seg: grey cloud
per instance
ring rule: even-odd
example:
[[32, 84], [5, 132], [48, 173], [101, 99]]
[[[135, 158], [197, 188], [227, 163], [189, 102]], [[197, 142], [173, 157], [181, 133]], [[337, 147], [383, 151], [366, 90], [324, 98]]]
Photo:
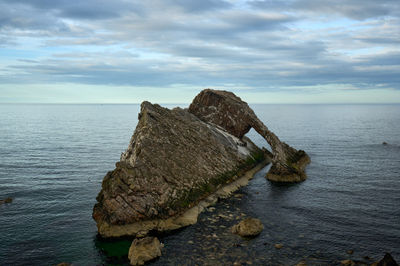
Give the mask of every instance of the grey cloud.
[[185, 10], [189, 12], [201, 12], [219, 9], [225, 9], [230, 8], [233, 6], [228, 2], [220, 0], [200, 0], [202, 1], [196, 0], [169, 0], [167, 1], [169, 5], [173, 5], [178, 7], [182, 7]]
[[310, 12], [329, 15], [340, 14], [346, 17], [359, 20], [389, 15], [398, 13], [400, 9], [399, 4], [397, 0], [383, 0], [379, 1], [373, 0], [340, 0], [327, 2], [318, 0], [290, 0], [286, 1], [278, 0], [276, 1], [266, 0], [264, 1], [252, 1], [248, 3], [255, 8], [280, 10]]
[[59, 0], [55, 1], [51, 0], [21, 0], [17, 1], [9, 0], [1, 0], [0, 3], [6, 4], [8, 5], [4, 5], [8, 10], [23, 9], [25, 6], [39, 10], [41, 14], [52, 14], [56, 17], [87, 19], [106, 19], [118, 17], [128, 11], [134, 11], [138, 12], [141, 10], [138, 6], [126, 1], [120, 0], [115, 0], [111, 1], [105, 0], [89, 0], [81, 1]]
[[[13, 16], [4, 11], [0, 16], [0, 25], [5, 25], [9, 28], [45, 30], [47, 34], [39, 36], [43, 49], [49, 46], [56, 51], [36, 58], [33, 62], [22, 58], [13, 64], [3, 67], [0, 78], [0, 83], [50, 83], [63, 82], [144, 86], [168, 86], [176, 83], [209, 86], [223, 85], [227, 83], [240, 84], [255, 88], [325, 84], [353, 84], [360, 87], [372, 87], [383, 84], [399, 89], [399, 53], [395, 45], [399, 40], [394, 24], [399, 22], [394, 18], [390, 28], [378, 19], [375, 25], [362, 25], [354, 31], [340, 26], [332, 32], [296, 28], [297, 19], [303, 19], [306, 12], [311, 16], [332, 13], [352, 17], [358, 19], [395, 13], [387, 8], [393, 5], [394, 1], [374, 2], [366, 0], [357, 15], [352, 14], [352, 8], [361, 2], [356, 0], [340, 1], [342, 8], [332, 4], [321, 5], [314, 0], [285, 1], [283, 6], [278, 5], [278, 1], [264, 1], [252, 2], [253, 9], [241, 9], [222, 1], [148, 0], [135, 5], [123, 0], [110, 2], [89, 0], [82, 4], [71, 1], [34, 1], [22, 0], [18, 2], [0, 0], [0, 5], [6, 9], [12, 6], [17, 10]], [[375, 44], [385, 47], [383, 55], [370, 52], [368, 56], [356, 56], [355, 50], [375, 48]], [[15, 36], [17, 31], [8, 30], [1, 38]], [[39, 41], [38, 37], [34, 35], [22, 35], [22, 37]], [[17, 19], [24, 17], [31, 19], [23, 23]], [[63, 18], [68, 18], [72, 25], [66, 25]], [[384, 8], [373, 11], [373, 6]], [[289, 15], [282, 11], [291, 11]]]

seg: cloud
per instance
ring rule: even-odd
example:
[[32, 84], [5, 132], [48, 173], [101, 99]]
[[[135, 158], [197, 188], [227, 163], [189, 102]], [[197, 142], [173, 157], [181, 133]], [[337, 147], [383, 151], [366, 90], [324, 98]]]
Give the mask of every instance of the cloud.
[[16, 1], [0, 0], [0, 45], [6, 49], [0, 62], [0, 84], [51, 84], [66, 83], [99, 85], [171, 87], [180, 84], [189, 87], [238, 87], [256, 91], [263, 91], [305, 87], [314, 88], [318, 86], [329, 89], [333, 85], [363, 89], [380, 88], [390, 88], [399, 89], [400, 35], [398, 30], [400, 26], [399, 9], [394, 0], [375, 1], [369, 0], [352, 0], [327, 3], [313, 0], [261, 1], [225, 1], [215, 0], [199, 1], [165, 0], [134, 1], [122, 0], [111, 1], [99, 0], [76, 1], [24, 0]]
[[285, 1], [279, 0], [276, 1], [268, 0], [262, 1], [252, 1], [248, 4], [256, 8], [269, 9], [288, 10], [293, 12], [300, 11], [309, 14], [322, 14], [330, 16], [339, 15], [347, 17], [352, 19], [361, 20], [389, 15], [399, 13], [400, 8], [397, 0], [384, 0], [380, 1], [370, 0], [338, 0], [333, 2], [329, 2], [316, 0], [289, 0]]

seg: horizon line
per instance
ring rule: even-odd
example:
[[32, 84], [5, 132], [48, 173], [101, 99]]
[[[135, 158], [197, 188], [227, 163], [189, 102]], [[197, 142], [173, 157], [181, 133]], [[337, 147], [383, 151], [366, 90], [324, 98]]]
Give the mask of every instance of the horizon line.
[[[120, 102], [112, 103], [113, 102], [108, 103], [96, 102], [0, 102], [0, 104], [4, 104], [11, 105], [13, 104], [18, 105], [18, 104], [23, 105], [140, 105], [143, 101], [141, 102], [124, 103]], [[287, 103], [283, 102], [279, 103], [259, 102], [246, 102], [249, 104], [258, 104], [281, 105], [345, 105], [349, 104], [356, 105], [395, 105], [400, 104], [400, 102], [380, 102], [382, 103], [376, 102], [336, 102], [328, 103], [330, 102], [302, 103]], [[179, 105], [190, 105], [192, 102], [150, 102], [153, 104], [166, 104], [170, 105], [174, 104]]]

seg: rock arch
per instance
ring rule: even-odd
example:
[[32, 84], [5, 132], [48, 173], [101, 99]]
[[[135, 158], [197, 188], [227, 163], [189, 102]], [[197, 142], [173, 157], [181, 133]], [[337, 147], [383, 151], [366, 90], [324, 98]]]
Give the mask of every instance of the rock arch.
[[209, 89], [205, 89], [196, 96], [189, 107], [189, 112], [193, 114], [205, 122], [217, 125], [236, 137], [241, 138], [252, 128], [257, 132], [268, 142], [271, 147], [273, 155], [272, 166], [266, 177], [271, 181], [286, 182], [296, 182], [306, 180], [305, 167], [310, 161], [309, 156], [302, 150], [297, 150], [291, 147], [287, 144], [283, 142], [271, 131], [264, 124], [255, 114], [248, 104], [231, 92]]

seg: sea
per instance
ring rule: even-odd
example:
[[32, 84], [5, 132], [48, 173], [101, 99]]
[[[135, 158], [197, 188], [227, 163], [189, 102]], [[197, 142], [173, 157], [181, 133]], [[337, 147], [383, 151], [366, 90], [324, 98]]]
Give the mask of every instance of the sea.
[[[400, 263], [400, 105], [359, 104], [355, 105], [299, 105], [253, 104], [251, 106], [260, 119], [283, 141], [296, 148], [305, 150], [311, 158], [311, 163], [307, 168], [307, 180], [298, 184], [286, 185], [271, 183], [264, 178], [269, 166], [257, 173], [247, 186], [240, 189], [230, 198], [221, 200], [201, 214], [198, 224], [159, 236], [164, 245], [163, 256], [148, 265], [263, 265], [294, 265], [302, 261], [309, 265], [338, 265], [341, 260], [350, 259], [368, 264], [381, 259], [387, 251]], [[64, 262], [80, 265], [128, 265], [127, 254], [132, 239], [105, 240], [98, 236], [92, 212], [103, 178], [108, 171], [113, 170], [121, 154], [127, 147], [136, 126], [140, 104], [0, 104], [0, 200], [12, 196], [13, 202], [0, 205], [0, 265], [53, 265]], [[264, 230], [257, 238], [247, 239], [231, 234], [230, 227], [245, 217], [257, 217], [264, 223]], [[247, 135], [259, 146], [270, 146], [252, 129]], [[163, 105], [171, 109], [176, 105]], [[275, 244], [281, 244], [283, 248], [276, 248]]]

